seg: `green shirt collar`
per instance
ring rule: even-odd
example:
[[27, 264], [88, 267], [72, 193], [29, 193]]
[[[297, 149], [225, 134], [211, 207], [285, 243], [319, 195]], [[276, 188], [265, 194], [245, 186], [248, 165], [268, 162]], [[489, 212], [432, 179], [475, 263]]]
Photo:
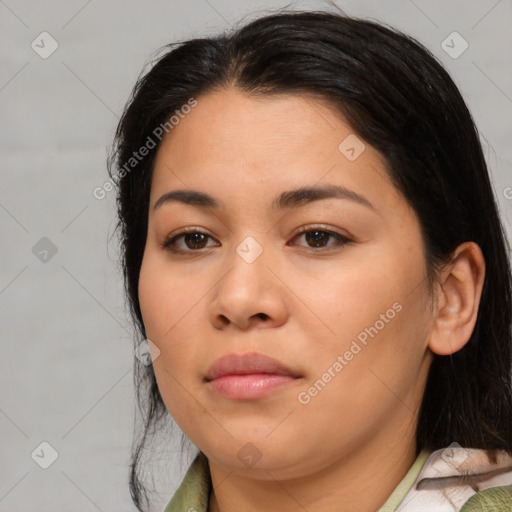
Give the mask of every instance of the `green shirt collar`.
[[[173, 497], [163, 512], [208, 512], [208, 508], [209, 496], [211, 488], [211, 482], [207, 457], [200, 451], [189, 468], [181, 484], [176, 491]], [[427, 451], [422, 451], [418, 456], [408, 472], [389, 497], [385, 503], [377, 512], [394, 512], [414, 483], [429, 455]]]

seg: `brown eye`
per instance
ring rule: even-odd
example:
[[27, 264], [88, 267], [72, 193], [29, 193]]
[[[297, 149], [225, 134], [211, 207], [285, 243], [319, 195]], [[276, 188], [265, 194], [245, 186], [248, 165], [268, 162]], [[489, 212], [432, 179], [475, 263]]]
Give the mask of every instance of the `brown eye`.
[[208, 235], [199, 231], [191, 231], [175, 235], [169, 238], [163, 243], [162, 248], [178, 253], [182, 252], [184, 253], [198, 251], [207, 247], [206, 243], [211, 237]]
[[204, 247], [207, 239], [207, 236], [202, 233], [197, 232], [193, 233], [188, 233], [182, 236], [188, 248], [195, 249], [200, 249]]
[[305, 234], [305, 238], [308, 243], [309, 244], [315, 247], [323, 247], [327, 243], [329, 239], [332, 235], [325, 231], [320, 231], [314, 230], [316, 231], [309, 231]]
[[[295, 237], [297, 239], [301, 237], [305, 238], [307, 245], [311, 248], [317, 248], [321, 249], [332, 246], [334, 247], [338, 246], [342, 246], [352, 241], [341, 234], [329, 230], [311, 229], [307, 229], [303, 227], [300, 234]], [[332, 238], [336, 239], [335, 243], [328, 243]]]
[[[162, 244], [162, 248], [177, 254], [191, 254], [213, 246], [207, 244], [209, 239], [214, 240], [211, 236], [200, 231], [194, 231], [190, 230], [176, 234], [170, 237]], [[295, 236], [294, 240], [304, 237], [306, 241], [306, 247], [312, 249], [318, 249], [318, 252], [344, 246], [352, 241], [341, 234], [328, 230], [311, 228], [307, 229], [303, 227], [300, 229], [301, 233]], [[328, 243], [332, 238], [335, 243]], [[303, 244], [297, 244], [303, 246]]]

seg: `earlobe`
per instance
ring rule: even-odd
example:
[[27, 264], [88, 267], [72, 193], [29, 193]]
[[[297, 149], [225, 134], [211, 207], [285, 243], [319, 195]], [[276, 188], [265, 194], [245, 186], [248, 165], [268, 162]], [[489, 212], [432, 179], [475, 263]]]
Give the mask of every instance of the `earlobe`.
[[439, 300], [428, 345], [431, 351], [439, 355], [450, 355], [461, 349], [469, 340], [476, 323], [485, 275], [485, 261], [479, 246], [473, 242], [464, 242], [455, 250], [451, 261], [441, 272], [438, 287]]

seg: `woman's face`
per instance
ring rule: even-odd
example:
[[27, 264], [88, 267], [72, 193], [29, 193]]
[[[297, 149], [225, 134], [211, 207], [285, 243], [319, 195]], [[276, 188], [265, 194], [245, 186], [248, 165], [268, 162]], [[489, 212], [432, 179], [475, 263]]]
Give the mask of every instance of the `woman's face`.
[[[164, 137], [156, 159], [151, 189], [148, 233], [139, 281], [139, 296], [147, 336], [161, 351], [153, 362], [158, 385], [167, 409], [185, 433], [212, 462], [229, 471], [251, 472], [263, 479], [304, 476], [357, 453], [369, 456], [408, 442], [413, 446], [417, 414], [432, 356], [426, 347], [432, 326], [420, 226], [414, 212], [390, 182], [382, 156], [356, 136], [338, 112], [318, 100], [297, 95], [278, 95], [255, 98], [230, 88], [197, 98], [198, 104]], [[161, 197], [177, 190], [199, 192], [212, 198], [207, 201], [180, 198]], [[282, 366], [267, 365], [254, 355], [267, 355]], [[185, 228], [194, 233], [174, 238]], [[211, 366], [226, 355], [225, 365]], [[301, 188], [319, 191], [297, 193]]]

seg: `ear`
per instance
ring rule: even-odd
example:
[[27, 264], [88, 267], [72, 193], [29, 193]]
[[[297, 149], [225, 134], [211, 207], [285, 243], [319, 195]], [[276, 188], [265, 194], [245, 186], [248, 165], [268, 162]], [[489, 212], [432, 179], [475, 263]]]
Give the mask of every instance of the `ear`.
[[485, 275], [485, 261], [480, 247], [475, 242], [463, 242], [454, 252], [451, 261], [440, 274], [437, 290], [437, 300], [432, 330], [428, 344], [431, 351], [439, 355], [448, 355], [457, 352], [469, 341], [476, 322]]

